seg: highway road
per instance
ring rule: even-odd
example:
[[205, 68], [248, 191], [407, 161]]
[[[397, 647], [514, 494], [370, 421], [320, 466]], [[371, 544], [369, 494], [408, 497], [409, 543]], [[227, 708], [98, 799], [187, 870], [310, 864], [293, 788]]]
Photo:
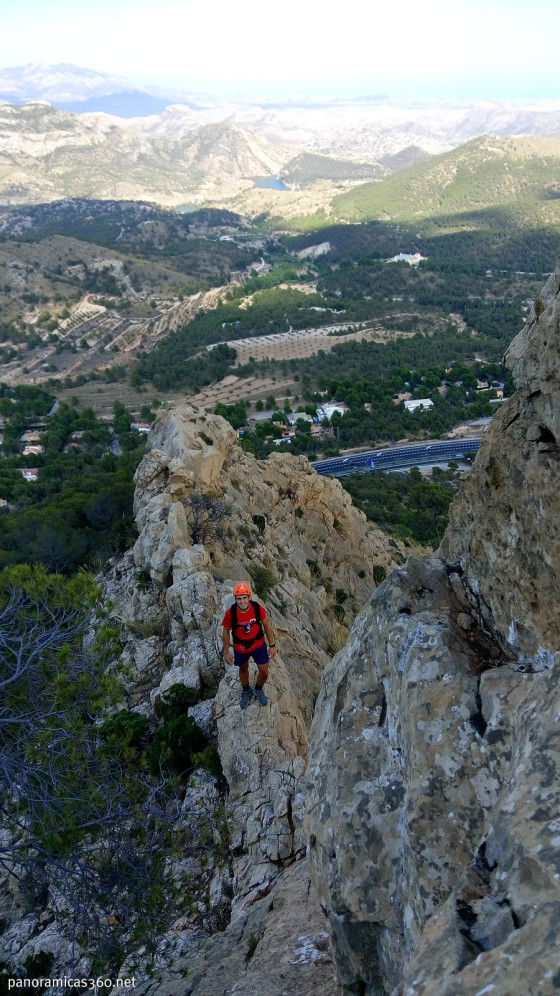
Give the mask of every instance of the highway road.
[[376, 470], [391, 470], [407, 468], [424, 464], [432, 464], [464, 459], [465, 453], [476, 453], [480, 447], [481, 438], [471, 438], [407, 445], [376, 450], [318, 461], [311, 464], [319, 474], [341, 477], [356, 473], [365, 473]]

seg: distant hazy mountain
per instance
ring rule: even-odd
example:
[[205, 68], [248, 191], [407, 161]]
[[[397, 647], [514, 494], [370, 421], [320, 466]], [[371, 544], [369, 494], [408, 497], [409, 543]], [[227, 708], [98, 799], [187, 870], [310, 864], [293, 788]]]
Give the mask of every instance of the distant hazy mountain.
[[485, 100], [479, 102], [472, 107], [460, 122], [453, 133], [456, 139], [462, 142], [482, 134], [491, 134], [503, 136], [527, 136], [536, 135], [544, 137], [560, 138], [560, 109], [543, 110], [536, 107], [523, 108], [509, 102]]
[[[170, 139], [180, 139], [205, 124], [224, 122], [232, 123], [233, 115], [225, 113], [225, 109], [220, 109], [217, 114], [209, 110], [203, 111], [194, 109], [192, 105], [180, 104], [170, 104], [160, 113], [156, 113], [145, 116], [138, 116], [128, 119], [127, 125], [135, 131], [153, 138]], [[249, 127], [239, 122], [241, 127]]]
[[[168, 106], [177, 101], [177, 94], [144, 87], [137, 86], [127, 79], [66, 64], [53, 66], [37, 64], [0, 70], [0, 99], [13, 103], [25, 103], [31, 101], [46, 101], [59, 108], [77, 113], [102, 112], [123, 118], [142, 117], [161, 113]], [[197, 103], [185, 95], [184, 100], [189, 106], [198, 107]]]
[[54, 65], [30, 64], [25, 66], [0, 69], [0, 96], [12, 103], [36, 100], [43, 100], [51, 102], [66, 101], [79, 101], [132, 90], [144, 92], [143, 88], [135, 87], [126, 79], [66, 64]]
[[285, 150], [280, 146], [271, 144], [245, 130], [223, 123], [203, 125], [177, 142], [183, 168], [188, 168], [191, 182], [198, 184], [211, 193], [212, 188], [224, 183], [224, 180], [244, 179], [249, 181], [258, 176], [276, 176], [293, 154], [291, 150]]

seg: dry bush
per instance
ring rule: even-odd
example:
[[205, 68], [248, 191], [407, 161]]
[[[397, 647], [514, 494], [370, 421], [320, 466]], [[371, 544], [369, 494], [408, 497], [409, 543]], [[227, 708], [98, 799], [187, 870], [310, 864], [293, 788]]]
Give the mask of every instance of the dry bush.
[[345, 626], [338, 624], [334, 626], [329, 639], [328, 646], [329, 651], [334, 655], [344, 648], [348, 638], [349, 632]]

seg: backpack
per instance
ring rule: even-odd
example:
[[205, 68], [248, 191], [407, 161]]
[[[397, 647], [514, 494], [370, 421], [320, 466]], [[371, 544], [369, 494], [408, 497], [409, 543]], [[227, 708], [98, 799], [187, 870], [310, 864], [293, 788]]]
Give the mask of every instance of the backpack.
[[259, 603], [250, 599], [250, 606], [252, 607], [256, 622], [259, 628], [257, 635], [250, 639], [244, 639], [236, 635], [235, 630], [239, 627], [237, 608], [236, 602], [231, 606], [230, 611], [232, 627], [232, 635], [233, 641], [239, 643], [247, 648], [252, 646], [255, 641], [264, 637], [264, 633], [261, 621], [261, 607]]

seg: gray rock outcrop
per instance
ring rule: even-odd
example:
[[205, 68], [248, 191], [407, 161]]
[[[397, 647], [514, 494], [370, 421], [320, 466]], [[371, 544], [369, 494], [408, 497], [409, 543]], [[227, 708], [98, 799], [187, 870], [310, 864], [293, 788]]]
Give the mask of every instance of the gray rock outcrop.
[[345, 993], [403, 996], [550, 994], [560, 989], [560, 743], [558, 734], [560, 645], [558, 606], [560, 591], [560, 363], [560, 269], [546, 285], [528, 325], [511, 345], [507, 356], [518, 390], [502, 407], [482, 445], [473, 470], [452, 507], [448, 531], [435, 559], [413, 558], [389, 576], [356, 619], [347, 644], [326, 669], [311, 731], [307, 813], [311, 875], [327, 914], [337, 975]]

